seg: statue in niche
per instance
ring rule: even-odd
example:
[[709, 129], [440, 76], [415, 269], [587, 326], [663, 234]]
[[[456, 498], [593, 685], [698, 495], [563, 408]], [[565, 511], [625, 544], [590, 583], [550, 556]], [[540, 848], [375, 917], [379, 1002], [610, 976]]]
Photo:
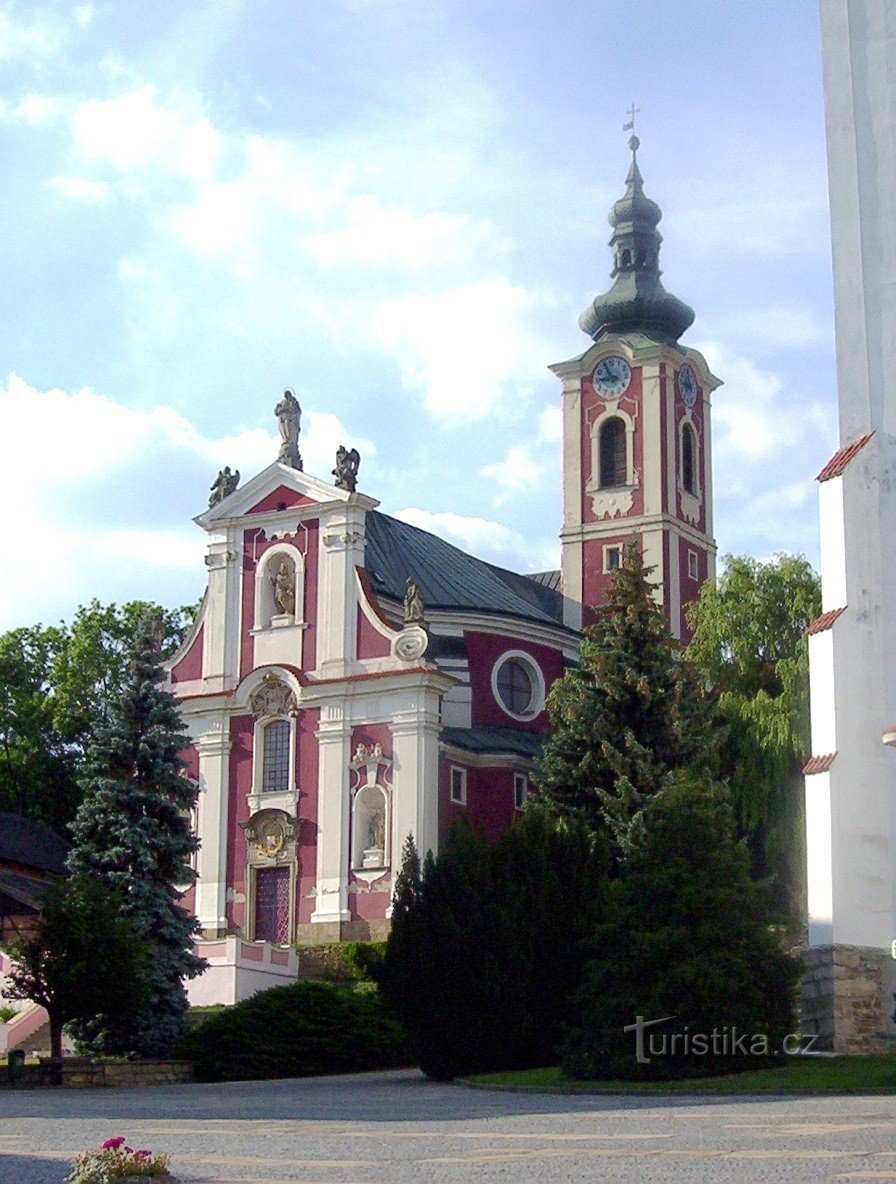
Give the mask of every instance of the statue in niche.
[[340, 443], [336, 456], [336, 466], [332, 472], [336, 479], [335, 483], [336, 487], [351, 492], [355, 492], [357, 483], [357, 475], [360, 463], [360, 456], [356, 448], [348, 450]]
[[301, 416], [301, 408], [292, 391], [287, 388], [284, 392], [281, 401], [275, 406], [274, 413], [278, 420], [281, 439], [281, 444], [277, 460], [302, 472], [303, 466], [298, 444], [300, 432]]
[[370, 815], [368, 823], [368, 850], [373, 849], [384, 853], [385, 845], [385, 812], [383, 808], [377, 808]]
[[229, 466], [225, 466], [218, 474], [210, 489], [209, 508], [216, 506], [237, 489], [240, 478], [239, 470], [232, 473]]
[[405, 624], [421, 624], [423, 621], [424, 605], [416, 583], [409, 577], [406, 582], [406, 591], [404, 599], [404, 618]]
[[295, 574], [291, 565], [285, 559], [280, 565], [275, 576], [271, 577], [275, 602], [282, 613], [294, 616], [296, 604], [296, 587]]

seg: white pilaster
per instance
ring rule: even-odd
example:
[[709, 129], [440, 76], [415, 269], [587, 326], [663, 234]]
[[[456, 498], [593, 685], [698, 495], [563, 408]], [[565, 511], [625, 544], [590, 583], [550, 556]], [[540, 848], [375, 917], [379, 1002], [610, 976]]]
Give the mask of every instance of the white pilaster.
[[408, 835], [412, 834], [422, 861], [428, 851], [438, 854], [438, 800], [439, 748], [439, 695], [436, 689], [429, 687], [417, 689], [412, 700], [395, 713], [391, 727], [393, 743], [393, 862], [397, 871], [397, 858]]
[[316, 733], [319, 745], [317, 867], [316, 906], [311, 918], [312, 923], [330, 923], [350, 920], [351, 916], [348, 906], [350, 789], [351, 729], [343, 703], [330, 702], [323, 704], [319, 728]]
[[336, 678], [349, 672], [349, 666], [356, 661], [357, 615], [357, 591], [355, 572], [356, 566], [363, 566], [365, 541], [365, 508], [351, 500], [327, 515], [321, 523], [319, 558], [317, 649], [317, 666], [322, 675]]
[[198, 833], [201, 843], [197, 856], [196, 914], [206, 936], [218, 936], [226, 931], [227, 844], [230, 742], [228, 717], [222, 713], [212, 716], [204, 715], [201, 720], [202, 731], [195, 741], [199, 764]]
[[242, 567], [241, 559], [237, 544], [227, 536], [215, 535], [210, 541], [205, 561], [208, 569], [208, 599], [203, 638], [203, 676], [206, 690], [212, 692], [231, 689], [238, 680], [241, 603], [242, 599], [240, 586]]

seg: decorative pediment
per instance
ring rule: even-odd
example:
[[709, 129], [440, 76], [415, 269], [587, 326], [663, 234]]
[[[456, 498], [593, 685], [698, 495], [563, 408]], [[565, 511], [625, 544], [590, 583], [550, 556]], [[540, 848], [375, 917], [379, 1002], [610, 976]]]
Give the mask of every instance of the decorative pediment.
[[231, 520], [251, 514], [255, 518], [282, 513], [305, 516], [328, 507], [336, 508], [352, 499], [353, 504], [359, 504], [365, 509], [374, 509], [380, 502], [364, 494], [350, 493], [324, 480], [280, 462], [274, 462], [222, 500], [194, 519], [199, 525], [208, 530], [216, 528]]

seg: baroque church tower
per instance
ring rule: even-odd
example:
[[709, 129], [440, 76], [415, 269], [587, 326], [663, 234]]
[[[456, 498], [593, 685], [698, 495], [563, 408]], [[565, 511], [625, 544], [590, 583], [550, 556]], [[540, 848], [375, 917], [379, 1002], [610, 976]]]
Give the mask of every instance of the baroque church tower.
[[562, 583], [565, 601], [565, 623], [575, 629], [587, 624], [590, 608], [601, 603], [628, 540], [637, 538], [658, 585], [657, 592], [673, 636], [688, 640], [685, 606], [698, 595], [702, 582], [714, 575], [716, 547], [712, 535], [710, 396], [719, 383], [698, 351], [679, 345], [679, 338], [695, 320], [693, 310], [663, 288], [659, 263], [661, 209], [645, 193], [637, 160], [638, 138], [629, 139], [632, 158], [624, 195], [610, 210], [613, 287], [593, 301], [579, 318], [579, 326], [594, 341], [582, 355], [550, 367], [563, 383], [563, 448], [564, 514], [562, 534]]

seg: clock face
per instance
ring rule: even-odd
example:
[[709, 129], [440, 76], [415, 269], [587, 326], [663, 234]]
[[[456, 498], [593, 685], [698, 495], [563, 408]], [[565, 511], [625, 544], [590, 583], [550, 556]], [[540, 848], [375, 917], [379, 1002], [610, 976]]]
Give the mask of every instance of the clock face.
[[684, 403], [689, 408], [694, 407], [697, 397], [697, 383], [695, 374], [692, 368], [687, 364], [682, 366], [678, 374], [678, 379], [679, 389]]
[[604, 395], [611, 398], [618, 398], [627, 388], [630, 382], [631, 374], [630, 367], [622, 357], [616, 356], [610, 356], [598, 363], [593, 373], [594, 387]]

